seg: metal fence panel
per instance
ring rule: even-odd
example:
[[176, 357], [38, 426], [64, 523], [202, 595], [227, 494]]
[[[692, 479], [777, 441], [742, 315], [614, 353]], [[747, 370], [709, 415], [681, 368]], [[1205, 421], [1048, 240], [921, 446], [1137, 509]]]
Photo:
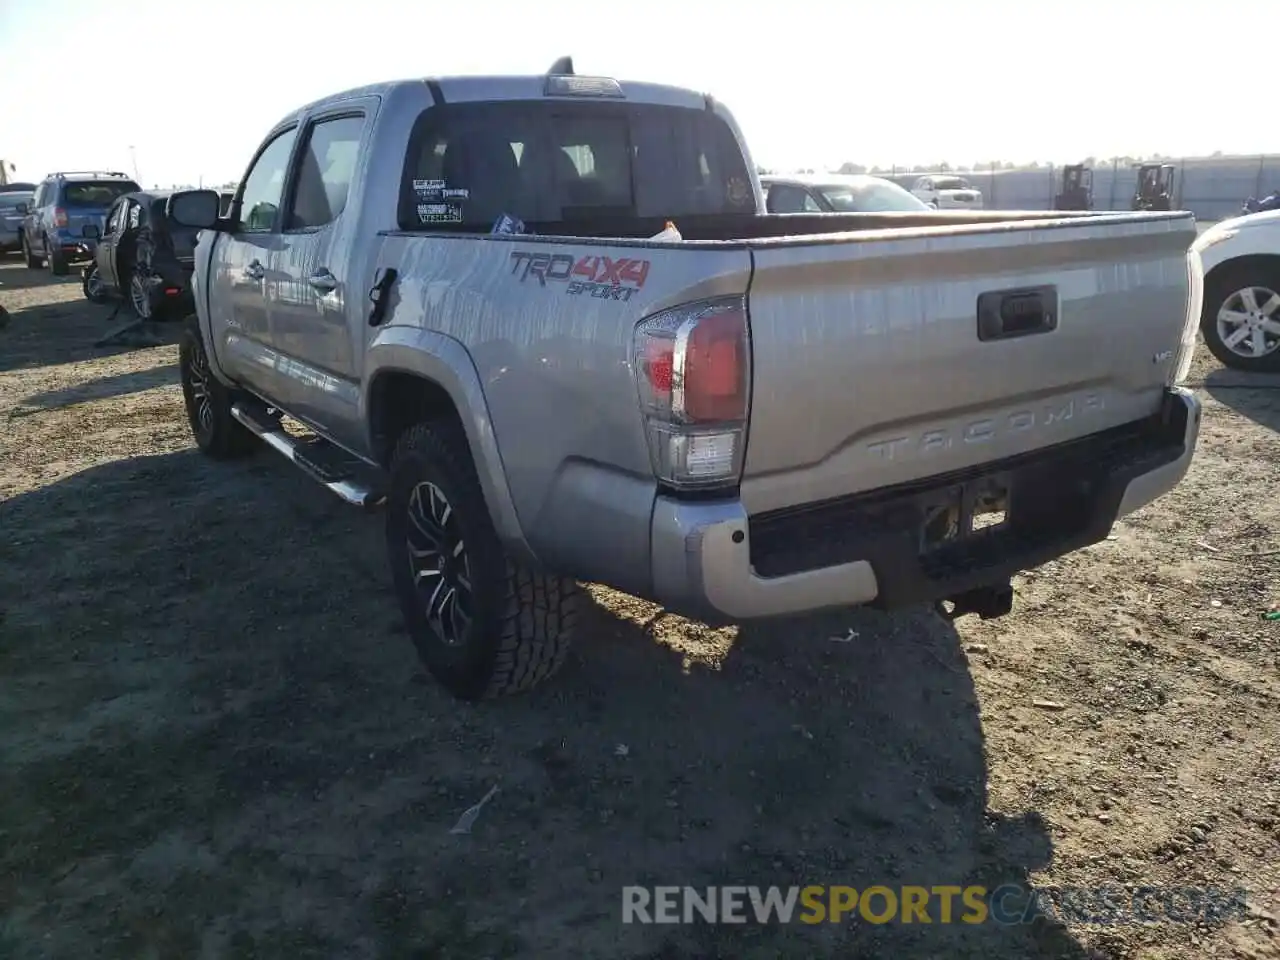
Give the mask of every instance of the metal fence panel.
[[[1280, 187], [1280, 155], [1231, 157], [1166, 158], [1158, 162], [1175, 165], [1174, 201], [1177, 208], [1192, 211], [1199, 220], [1217, 220], [1236, 215], [1247, 197], [1261, 197]], [[950, 172], [963, 176], [983, 192], [986, 207], [996, 209], [1052, 209], [1054, 198], [1060, 187], [1061, 167], [1043, 166], [1038, 168], [1007, 170], [982, 169]], [[1093, 168], [1094, 208], [1100, 210], [1128, 210], [1136, 188], [1137, 174], [1133, 166], [1103, 161]], [[881, 175], [908, 188], [920, 177], [934, 171], [902, 172], [904, 168], [895, 168]]]

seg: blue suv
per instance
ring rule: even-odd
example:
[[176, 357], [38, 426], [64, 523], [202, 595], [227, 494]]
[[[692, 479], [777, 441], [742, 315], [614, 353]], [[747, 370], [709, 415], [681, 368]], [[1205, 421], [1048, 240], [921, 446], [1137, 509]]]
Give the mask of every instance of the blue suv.
[[70, 261], [93, 258], [107, 211], [118, 196], [142, 189], [133, 180], [118, 172], [78, 171], [49, 174], [38, 186], [23, 220], [21, 243], [26, 266], [37, 269], [46, 263], [54, 275], [68, 274]]

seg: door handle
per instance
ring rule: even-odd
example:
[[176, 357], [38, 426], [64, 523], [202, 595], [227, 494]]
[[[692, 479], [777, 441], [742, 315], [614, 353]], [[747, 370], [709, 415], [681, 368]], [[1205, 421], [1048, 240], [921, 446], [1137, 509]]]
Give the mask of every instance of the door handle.
[[992, 341], [1048, 333], [1058, 329], [1058, 294], [1055, 285], [1045, 285], [1037, 287], [985, 292], [979, 296], [977, 310], [979, 341]]
[[322, 267], [317, 270], [308, 278], [308, 282], [311, 287], [322, 294], [332, 292], [338, 287], [339, 283], [336, 277], [328, 270]]
[[243, 274], [244, 278], [250, 281], [258, 281], [263, 279], [265, 275], [265, 269], [258, 260], [254, 260], [244, 268]]

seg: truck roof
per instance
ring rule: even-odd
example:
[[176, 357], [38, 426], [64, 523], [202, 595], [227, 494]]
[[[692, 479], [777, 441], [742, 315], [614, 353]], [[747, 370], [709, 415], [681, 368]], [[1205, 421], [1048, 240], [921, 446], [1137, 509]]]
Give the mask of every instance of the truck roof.
[[[280, 119], [278, 126], [303, 114], [353, 99], [370, 96], [388, 96], [405, 87], [434, 84], [445, 103], [491, 101], [539, 100], [548, 98], [546, 87], [548, 75], [506, 75], [437, 77], [395, 80], [353, 88], [321, 98], [292, 111]], [[646, 82], [618, 81], [627, 102], [700, 109], [708, 104], [708, 95], [683, 88]], [[577, 101], [593, 98], [577, 96], [558, 98]]]

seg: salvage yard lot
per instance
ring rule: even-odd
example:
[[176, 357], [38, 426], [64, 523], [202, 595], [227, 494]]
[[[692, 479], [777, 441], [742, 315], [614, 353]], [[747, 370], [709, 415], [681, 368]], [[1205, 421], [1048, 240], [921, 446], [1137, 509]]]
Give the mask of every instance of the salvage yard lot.
[[[890, 617], [864, 610], [716, 632], [602, 588], [565, 672], [532, 695], [478, 706], [461, 706], [425, 680], [403, 632], [382, 555], [380, 519], [354, 512], [269, 451], [244, 464], [213, 464], [194, 452], [182, 412], [175, 349], [93, 350], [110, 310], [83, 302], [78, 284], [6, 264], [0, 271], [0, 301], [13, 315], [0, 340], [0, 958], [55, 957], [720, 958], [823, 957], [1271, 957], [1280, 951], [1280, 628], [1259, 613], [1279, 598], [1280, 380], [1223, 371], [1204, 353], [1193, 372], [1207, 411], [1193, 472], [1174, 493], [1116, 526], [1115, 538], [1018, 578], [1016, 612], [1001, 621], [945, 623], [924, 609]], [[622, 926], [620, 889], [627, 884], [981, 884], [1246, 886], [1249, 912], [1222, 924], [1103, 927], [1041, 921], [1031, 925]], [[459, 814], [498, 785], [469, 837], [449, 834]]]

